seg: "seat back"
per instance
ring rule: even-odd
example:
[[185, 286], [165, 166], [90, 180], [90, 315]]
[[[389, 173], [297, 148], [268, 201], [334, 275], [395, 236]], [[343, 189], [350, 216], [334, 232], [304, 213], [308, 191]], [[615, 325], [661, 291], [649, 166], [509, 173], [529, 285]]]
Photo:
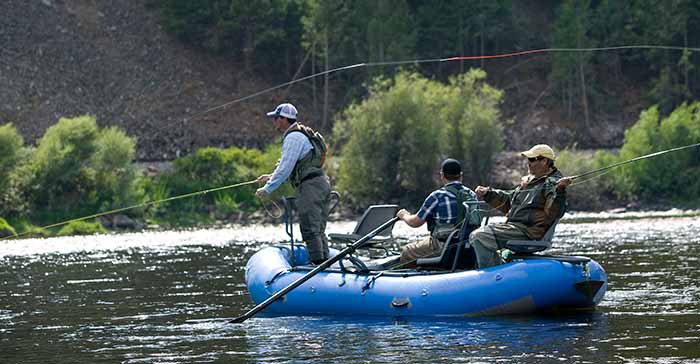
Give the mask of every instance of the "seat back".
[[509, 249], [517, 253], [531, 253], [543, 251], [552, 247], [552, 240], [554, 235], [556, 226], [558, 224], [559, 218], [552, 223], [552, 224], [545, 233], [545, 234], [541, 240], [511, 240], [507, 241], [504, 247]]
[[[399, 206], [397, 205], [370, 205], [361, 217], [354, 229], [353, 234], [364, 236], [384, 223], [396, 216]], [[391, 237], [394, 224], [392, 224], [377, 234], [378, 236]]]
[[476, 260], [472, 247], [465, 248], [465, 243], [468, 239], [469, 234], [478, 227], [466, 224], [464, 224], [457, 230], [453, 230], [445, 242], [439, 256], [427, 258], [420, 258], [415, 261], [418, 267], [426, 269], [435, 268], [443, 270], [470, 269], [474, 268]]

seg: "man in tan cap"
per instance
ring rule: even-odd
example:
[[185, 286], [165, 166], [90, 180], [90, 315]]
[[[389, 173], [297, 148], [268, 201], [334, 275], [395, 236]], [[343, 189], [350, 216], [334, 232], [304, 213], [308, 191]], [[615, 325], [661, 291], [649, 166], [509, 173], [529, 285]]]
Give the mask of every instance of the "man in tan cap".
[[552, 223], [564, 214], [566, 207], [566, 188], [573, 180], [569, 177], [563, 177], [554, 164], [556, 157], [552, 148], [545, 144], [538, 144], [520, 154], [527, 159], [528, 167], [528, 174], [522, 178], [519, 186], [513, 190], [505, 191], [482, 186], [478, 186], [475, 191], [478, 197], [487, 202], [490, 206], [503, 212], [507, 217], [507, 222], [487, 225], [472, 232], [469, 239], [476, 255], [478, 267], [485, 268], [501, 264], [501, 259], [497, 252], [509, 240], [537, 240], [542, 238]]

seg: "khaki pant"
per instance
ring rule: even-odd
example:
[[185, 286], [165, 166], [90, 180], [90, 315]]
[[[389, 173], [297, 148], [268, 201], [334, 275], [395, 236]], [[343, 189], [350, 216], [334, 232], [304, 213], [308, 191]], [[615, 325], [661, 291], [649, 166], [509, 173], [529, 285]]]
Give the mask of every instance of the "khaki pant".
[[400, 262], [400, 268], [413, 268], [417, 266], [415, 261], [420, 258], [426, 258], [440, 256], [444, 243], [430, 236], [421, 241], [405, 245], [402, 249], [399, 262]]
[[296, 204], [302, 238], [306, 244], [310, 262], [318, 262], [329, 259], [329, 252], [328, 241], [325, 233], [326, 225], [329, 213], [330, 193], [330, 185], [326, 176], [324, 175], [303, 181], [297, 189], [297, 193]]
[[501, 259], [496, 250], [502, 249], [508, 240], [530, 240], [528, 236], [514, 225], [507, 223], [501, 223], [499, 224], [493, 224], [484, 226], [474, 231], [470, 234], [469, 241], [474, 250], [476, 256], [478, 268], [486, 268], [501, 264]]

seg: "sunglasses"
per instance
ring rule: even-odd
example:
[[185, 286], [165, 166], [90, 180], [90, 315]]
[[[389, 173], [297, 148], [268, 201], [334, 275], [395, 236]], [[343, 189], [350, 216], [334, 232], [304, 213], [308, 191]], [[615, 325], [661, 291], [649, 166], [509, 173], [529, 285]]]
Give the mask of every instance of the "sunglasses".
[[543, 159], [545, 158], [541, 156], [537, 156], [539, 157], [527, 158], [529, 162], [533, 162], [538, 161]]

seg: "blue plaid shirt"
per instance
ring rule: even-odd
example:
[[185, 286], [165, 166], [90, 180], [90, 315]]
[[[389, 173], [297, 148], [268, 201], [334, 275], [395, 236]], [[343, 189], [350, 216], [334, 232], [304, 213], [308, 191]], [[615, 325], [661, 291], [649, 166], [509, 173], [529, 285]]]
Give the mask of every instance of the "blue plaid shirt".
[[[425, 200], [421, 208], [417, 213], [418, 217], [425, 221], [430, 221], [431, 219], [438, 224], [453, 224], [457, 223], [458, 212], [457, 207], [457, 197], [446, 189], [441, 188], [432, 192]], [[468, 195], [467, 201], [477, 201], [477, 196], [472, 190], [466, 187], [459, 181], [454, 181], [445, 185], [454, 185], [463, 189]], [[465, 215], [471, 219], [471, 223], [475, 225], [480, 225], [480, 218], [478, 213], [471, 213], [467, 210]]]

